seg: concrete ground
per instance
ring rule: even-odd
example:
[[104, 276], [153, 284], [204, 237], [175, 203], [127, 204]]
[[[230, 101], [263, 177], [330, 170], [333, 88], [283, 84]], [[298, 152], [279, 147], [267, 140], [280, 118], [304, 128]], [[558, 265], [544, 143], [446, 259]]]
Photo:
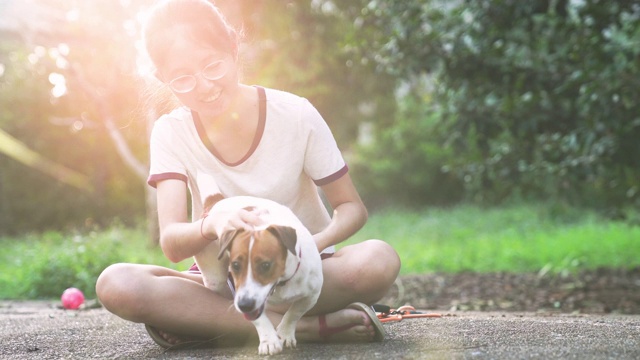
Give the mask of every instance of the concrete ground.
[[[357, 344], [299, 344], [297, 348], [269, 358], [288, 359], [640, 359], [640, 315], [572, 315], [543, 313], [453, 312], [436, 319], [406, 319], [400, 322], [384, 323], [388, 336], [383, 343]], [[201, 359], [209, 358], [232, 359], [258, 359], [257, 345], [229, 348], [164, 351], [148, 337], [142, 325], [126, 322], [100, 308], [80, 311], [67, 311], [59, 309], [52, 302], [0, 302], [0, 359]]]

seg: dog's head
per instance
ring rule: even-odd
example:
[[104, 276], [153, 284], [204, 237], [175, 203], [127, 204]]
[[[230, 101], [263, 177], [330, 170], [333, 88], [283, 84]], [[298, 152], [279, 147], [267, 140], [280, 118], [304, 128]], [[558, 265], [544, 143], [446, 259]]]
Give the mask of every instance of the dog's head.
[[273, 288], [284, 274], [288, 252], [296, 256], [296, 246], [297, 238], [295, 229], [287, 226], [271, 225], [265, 229], [252, 231], [238, 230], [227, 230], [220, 237], [220, 259], [227, 251], [229, 255], [229, 266], [236, 288], [236, 295], [234, 301], [235, 307], [249, 320], [255, 320], [262, 314], [268, 297]]

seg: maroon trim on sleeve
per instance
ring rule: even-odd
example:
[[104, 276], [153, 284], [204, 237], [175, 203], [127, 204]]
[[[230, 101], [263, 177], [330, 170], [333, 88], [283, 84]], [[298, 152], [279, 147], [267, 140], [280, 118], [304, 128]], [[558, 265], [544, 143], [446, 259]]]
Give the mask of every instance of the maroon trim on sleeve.
[[149, 185], [155, 188], [157, 187], [157, 182], [159, 181], [171, 179], [180, 180], [186, 183], [187, 183], [188, 179], [186, 175], [179, 173], [175, 173], [169, 172], [171, 173], [166, 173], [156, 174], [150, 175], [147, 181], [148, 185]]
[[345, 163], [345, 166], [333, 174], [326, 177], [318, 180], [314, 180], [314, 182], [317, 186], [321, 186], [326, 185], [340, 178], [348, 172], [348, 167]]

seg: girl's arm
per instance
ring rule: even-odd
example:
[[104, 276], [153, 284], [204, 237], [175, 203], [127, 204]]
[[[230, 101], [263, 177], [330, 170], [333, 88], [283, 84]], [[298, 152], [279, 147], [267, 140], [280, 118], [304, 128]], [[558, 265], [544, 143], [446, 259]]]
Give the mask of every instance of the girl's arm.
[[[184, 181], [169, 179], [157, 182], [157, 197], [160, 234], [160, 245], [166, 257], [173, 262], [179, 262], [198, 253], [212, 241], [216, 241], [215, 222], [219, 220], [210, 215], [191, 223], [188, 218], [187, 205], [187, 187]], [[240, 210], [223, 221], [228, 221], [229, 227], [250, 229], [261, 222], [255, 213], [244, 210]]]
[[330, 224], [322, 231], [314, 235], [315, 240], [319, 250], [321, 251], [330, 246], [335, 245], [347, 239], [361, 228], [366, 223], [368, 216], [367, 211], [348, 173], [334, 181], [321, 187], [333, 210], [333, 215]]
[[[184, 181], [169, 179], [157, 182], [157, 199], [158, 215], [160, 231], [160, 245], [166, 257], [173, 262], [178, 262], [196, 254], [206, 246], [211, 241], [203, 237], [201, 233], [201, 220], [192, 223], [188, 221], [187, 198], [187, 187]], [[205, 234], [210, 239], [215, 237], [210, 234]]]

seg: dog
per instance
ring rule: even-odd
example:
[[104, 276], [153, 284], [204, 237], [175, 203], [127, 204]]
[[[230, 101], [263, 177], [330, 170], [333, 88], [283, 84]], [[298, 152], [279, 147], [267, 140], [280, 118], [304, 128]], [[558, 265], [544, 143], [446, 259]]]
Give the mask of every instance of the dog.
[[[217, 217], [216, 233], [219, 241], [214, 241], [193, 257], [202, 274], [205, 286], [215, 291], [221, 292], [227, 285], [228, 274], [231, 274], [235, 287], [234, 306], [247, 320], [251, 320], [257, 331], [260, 343], [258, 351], [260, 355], [273, 355], [281, 352], [284, 347], [296, 347], [295, 328], [300, 318], [316, 304], [323, 283], [321, 259], [316, 245], [311, 234], [290, 209], [276, 202], [266, 199], [247, 196], [232, 197], [223, 199], [219, 196], [206, 198], [205, 207], [211, 207], [207, 215]], [[231, 228], [227, 220], [241, 208], [253, 212], [264, 222], [250, 231]], [[267, 304], [291, 304], [276, 330], [264, 311]]]

